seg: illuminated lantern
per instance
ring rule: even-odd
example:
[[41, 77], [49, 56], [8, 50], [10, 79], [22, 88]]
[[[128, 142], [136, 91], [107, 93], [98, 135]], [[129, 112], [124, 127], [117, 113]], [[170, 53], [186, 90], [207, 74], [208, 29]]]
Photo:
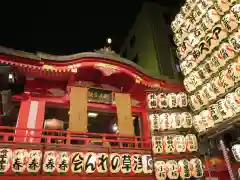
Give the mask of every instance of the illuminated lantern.
[[43, 164], [43, 171], [46, 173], [52, 173], [56, 170], [57, 164], [57, 155], [56, 151], [45, 151], [44, 155]]
[[216, 23], [220, 21], [221, 18], [217, 12], [214, 8], [210, 9], [209, 9], [206, 14], [206, 20], [208, 24], [209, 22], [209, 29], [213, 29], [212, 28]]
[[198, 24], [193, 30], [194, 35], [195, 37], [198, 41], [199, 43], [200, 39], [202, 39], [204, 37], [205, 33], [201, 28], [200, 24], [199, 26]]
[[73, 152], [71, 155], [71, 169], [72, 173], [80, 173], [84, 171], [84, 154], [81, 152]]
[[205, 59], [208, 54], [211, 53], [210, 48], [209, 50], [209, 46], [205, 40], [202, 40], [198, 45], [199, 51], [200, 49], [200, 54], [199, 59], [203, 60], [204, 59]]
[[164, 93], [160, 93], [160, 95], [159, 93], [157, 97], [158, 99], [158, 104], [159, 108], [167, 108], [168, 106], [168, 99], [166, 94]]
[[160, 116], [160, 122], [162, 131], [163, 130], [170, 129], [171, 128], [171, 124], [169, 124], [169, 120], [170, 116], [168, 113], [162, 113]]
[[219, 110], [223, 118], [223, 119], [227, 119], [235, 115], [235, 113], [232, 108], [228, 105], [226, 104], [226, 100], [224, 99], [219, 99], [221, 100], [217, 101], [218, 107]]
[[195, 92], [194, 94], [198, 100], [201, 106], [207, 105], [209, 100], [204, 93], [204, 91], [200, 89], [200, 90]]
[[28, 172], [33, 173], [37, 173], [39, 172], [41, 167], [40, 165], [42, 162], [42, 152], [39, 150], [30, 150], [28, 154], [27, 170]]
[[98, 153], [97, 156], [96, 166], [98, 173], [104, 173], [108, 172], [108, 163], [109, 159], [108, 158], [108, 154], [106, 153]]
[[67, 173], [69, 169], [69, 164], [70, 160], [69, 157], [69, 153], [65, 151], [65, 152], [63, 151], [58, 153], [57, 164], [57, 172], [62, 173]]
[[185, 112], [181, 113], [181, 126], [184, 128], [191, 128], [192, 126], [192, 115], [188, 112]]
[[194, 36], [194, 33], [190, 33], [186, 38], [186, 43], [188, 47], [187, 48], [187, 52], [190, 52], [193, 48], [194, 47], [198, 44], [199, 40]]
[[173, 22], [172, 20], [171, 27], [171, 28], [174, 33], [177, 32], [178, 28], [177, 21], [175, 19]]
[[131, 171], [131, 164], [132, 166], [131, 159], [131, 155], [129, 154], [122, 154], [121, 157], [121, 166], [122, 164], [121, 168], [121, 172], [124, 174], [130, 173]]
[[234, 33], [230, 36], [228, 40], [235, 52], [240, 52], [240, 32], [235, 32], [237, 33]]
[[186, 75], [190, 73], [196, 66], [197, 68], [197, 62], [195, 62], [195, 60], [192, 54], [190, 54], [186, 57], [185, 61], [186, 63], [185, 67], [186, 65]]
[[190, 160], [191, 168], [191, 175], [196, 178], [200, 178], [203, 177], [204, 173], [203, 165], [202, 164], [201, 160], [197, 158], [194, 158]]
[[163, 137], [159, 136], [153, 136], [152, 139], [152, 145], [153, 153], [156, 154], [160, 154], [164, 152], [163, 145]]
[[155, 176], [157, 180], [166, 180], [167, 176], [167, 172], [166, 165], [164, 161], [156, 161], [154, 165], [155, 171]]
[[176, 129], [175, 123], [172, 122], [175, 122], [175, 118], [174, 114], [170, 113], [172, 114], [169, 114], [168, 122], [169, 126], [169, 130], [173, 130]]
[[234, 82], [231, 77], [230, 73], [228, 69], [226, 69], [222, 70], [219, 74], [219, 79], [224, 89], [225, 88], [227, 90], [234, 86]]
[[160, 129], [161, 125], [160, 122], [160, 118], [159, 114], [158, 114], [152, 113], [154, 114], [149, 115], [149, 118], [151, 126], [151, 131], [155, 131]]
[[187, 92], [191, 92], [193, 90], [194, 86], [192, 86], [192, 81], [190, 84], [190, 78], [188, 77], [184, 79], [183, 82], [185, 88]]
[[181, 159], [183, 160], [179, 160], [178, 163], [179, 170], [179, 174], [182, 179], [189, 179], [191, 176], [191, 169], [190, 162], [186, 159]]
[[199, 101], [199, 98], [196, 97], [196, 95], [191, 95], [190, 98], [190, 103], [189, 101], [190, 108], [194, 111], [199, 110], [203, 105], [202, 106], [202, 101]]
[[209, 21], [207, 17], [203, 17], [202, 20], [202, 22], [200, 24], [201, 31], [204, 32], [204, 37], [205, 35], [205, 33], [211, 30], [213, 26], [211, 22]]
[[185, 136], [186, 151], [187, 150], [189, 152], [196, 152], [198, 149], [198, 144], [197, 140], [196, 135], [192, 134], [189, 134]]
[[184, 61], [180, 63], [180, 68], [183, 75], [186, 76], [189, 72], [187, 71], [189, 71], [187, 67], [187, 61]]
[[176, 152], [181, 153], [182, 152], [186, 152], [186, 150], [185, 137], [182, 135], [177, 135], [173, 137], [173, 142]]
[[181, 128], [181, 123], [182, 125], [181, 120], [181, 114], [179, 113], [171, 113], [170, 117], [171, 116], [172, 127], [170, 128], [174, 129], [178, 129]]
[[5, 173], [9, 171], [11, 164], [12, 156], [13, 158], [12, 150], [7, 148], [3, 148], [5, 149], [0, 149], [0, 156], [3, 157], [2, 159], [5, 163], [1, 165], [2, 167], [0, 169], [0, 173]]
[[212, 33], [213, 37], [211, 38], [216, 39], [220, 44], [220, 42], [228, 37], [228, 35], [227, 31], [226, 31], [221, 23], [219, 23], [215, 25], [212, 29]]
[[225, 96], [226, 104], [226, 105], [230, 107], [235, 111], [233, 112], [239, 113], [240, 111], [240, 101], [237, 100], [236, 93], [234, 92], [232, 93], [230, 93]]
[[121, 169], [122, 164], [121, 163], [121, 155], [116, 153], [112, 153], [111, 155], [110, 153], [110, 172], [114, 174], [119, 173]]
[[234, 156], [234, 157], [236, 160], [236, 161], [240, 162], [240, 144], [236, 144], [232, 146], [232, 152]]
[[220, 57], [217, 50], [216, 52], [215, 50], [214, 54], [213, 52], [210, 58], [210, 67], [211, 69], [214, 73], [218, 71], [218, 69], [226, 64], [226, 63], [227, 62], [220, 58]]
[[229, 1], [230, 0], [214, 0], [213, 3], [214, 1], [214, 6], [217, 11], [220, 15], [224, 15], [225, 12], [229, 11], [231, 4]]
[[238, 27], [238, 23], [237, 20], [233, 14], [231, 14], [227, 13], [229, 14], [224, 15], [221, 21], [221, 22], [225, 29], [226, 30], [229, 32], [231, 32], [237, 28]]
[[209, 100], [209, 102], [215, 100], [216, 99], [216, 95], [212, 86], [210, 83], [208, 83], [203, 87], [203, 91], [205, 95]]
[[236, 18], [237, 22], [240, 23], [240, 4], [238, 4], [234, 5], [231, 9], [231, 11], [230, 11], [232, 15]]
[[148, 107], [151, 109], [157, 108], [157, 95], [154, 93], [149, 93], [147, 96]]
[[28, 152], [24, 149], [16, 149], [18, 150], [14, 150], [12, 156], [12, 171], [16, 173], [21, 173], [25, 171], [26, 167], [26, 163], [28, 156]]
[[172, 180], [177, 179], [179, 178], [178, 165], [176, 161], [174, 160], [169, 160], [166, 162], [167, 172], [167, 177]]
[[227, 43], [222, 43], [220, 47], [219, 48], [219, 54], [222, 59], [226, 62], [229, 61], [229, 60], [234, 58], [236, 54], [235, 53], [233, 47], [232, 48], [231, 44]]
[[214, 37], [211, 31], [210, 33], [209, 33], [205, 36], [205, 40], [208, 45], [209, 49], [209, 51], [211, 51], [216, 47], [218, 46], [220, 42], [218, 40], [215, 36]]
[[211, 76], [209, 75], [211, 74], [209, 74], [204, 66], [205, 65], [200, 65], [197, 69], [197, 71], [199, 75], [202, 80], [206, 79]]
[[219, 123], [223, 121], [223, 117], [222, 117], [221, 113], [218, 108], [218, 104], [211, 104], [213, 105], [209, 106], [208, 110], [210, 111], [212, 119], [213, 119], [214, 123], [215, 124]]
[[194, 48], [192, 52], [193, 57], [195, 62], [198, 63], [200, 63], [202, 61], [204, 61], [202, 60], [206, 57], [201, 56], [201, 51], [199, 47], [198, 46]]
[[167, 95], [168, 103], [169, 107], [172, 108], [176, 108], [178, 104], [177, 103], [177, 95], [174, 93], [170, 93]]
[[166, 135], [168, 136], [164, 136], [163, 139], [164, 148], [164, 152], [170, 154], [168, 153], [172, 153], [175, 152], [175, 148], [173, 142], [173, 137], [176, 135]]
[[210, 81], [210, 85], [211, 84], [215, 94], [217, 95], [215, 96], [218, 96], [224, 93], [225, 93], [225, 88], [223, 86], [222, 82], [220, 80], [219, 76], [218, 76], [214, 78]]
[[199, 115], [195, 115], [193, 118], [193, 125], [197, 132], [201, 133], [202, 132], [206, 131], [206, 127], [202, 120], [202, 117]]
[[211, 116], [211, 114], [209, 110], [205, 110], [199, 113], [201, 114], [199, 114], [202, 118], [202, 120], [206, 128], [206, 129], [214, 127], [214, 121]]
[[151, 174], [153, 170], [153, 160], [151, 155], [144, 155], [142, 156], [143, 164], [143, 173], [146, 174]]
[[176, 46], [180, 46], [183, 40], [182, 39], [182, 38], [179, 33], [175, 33], [173, 37], [173, 40], [176, 45]]
[[86, 173], [90, 174], [94, 173], [96, 169], [96, 165], [97, 157], [96, 153], [90, 152], [89, 152], [85, 154], [84, 157], [84, 162], [85, 164], [84, 169]]
[[188, 103], [187, 94], [182, 92], [181, 92], [177, 94], [177, 98], [178, 106], [181, 107], [187, 107]]

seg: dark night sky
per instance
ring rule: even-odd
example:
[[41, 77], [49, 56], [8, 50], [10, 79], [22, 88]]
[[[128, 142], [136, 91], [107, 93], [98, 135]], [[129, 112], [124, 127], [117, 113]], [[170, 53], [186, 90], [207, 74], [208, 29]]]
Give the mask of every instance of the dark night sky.
[[[8, 1], [8, 4], [1, 4], [0, 17], [1, 26], [0, 27], [0, 45], [31, 52], [40, 51], [55, 54], [68, 54], [94, 50], [103, 47], [107, 37], [111, 37], [113, 40], [113, 49], [117, 51], [122, 43], [141, 8], [142, 3], [147, 1], [142, 0], [128, 1], [119, 1], [115, 0], [107, 2], [108, 1], [86, 1], [80, 1], [73, 3], [65, 0], [63, 4], [59, 1], [55, 1], [51, 4], [35, 1], [31, 4], [23, 4], [23, 1]], [[180, 0], [168, 0], [167, 3], [172, 6], [178, 6]], [[162, 3], [163, 0], [158, 1]]]

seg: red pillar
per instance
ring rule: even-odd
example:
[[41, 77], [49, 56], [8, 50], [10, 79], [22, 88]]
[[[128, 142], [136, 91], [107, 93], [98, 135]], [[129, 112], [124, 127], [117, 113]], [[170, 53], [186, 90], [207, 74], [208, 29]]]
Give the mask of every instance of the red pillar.
[[[38, 130], [40, 130], [40, 131], [36, 131], [34, 134], [36, 136], [40, 136], [42, 135], [42, 131], [44, 122], [45, 108], [45, 104], [47, 103], [43, 100], [39, 100], [38, 103], [38, 110], [36, 120], [35, 128]], [[33, 141], [35, 143], [39, 143], [41, 142], [41, 138], [34, 138]]]
[[15, 133], [16, 135], [15, 140], [14, 138], [15, 142], [24, 142], [25, 137], [26, 133], [26, 131], [25, 130], [21, 130], [21, 128], [24, 129], [27, 127], [29, 113], [30, 105], [30, 101], [31, 103], [30, 99], [26, 100], [23, 100], [21, 103], [19, 111], [17, 123], [16, 128], [20, 128], [18, 129], [17, 129]]
[[150, 133], [149, 126], [148, 116], [148, 112], [149, 111], [146, 110], [142, 111], [141, 116], [142, 114], [142, 133], [143, 131], [142, 135], [145, 142], [146, 142], [148, 143], [144, 144], [144, 147], [148, 147], [148, 149], [151, 145]]

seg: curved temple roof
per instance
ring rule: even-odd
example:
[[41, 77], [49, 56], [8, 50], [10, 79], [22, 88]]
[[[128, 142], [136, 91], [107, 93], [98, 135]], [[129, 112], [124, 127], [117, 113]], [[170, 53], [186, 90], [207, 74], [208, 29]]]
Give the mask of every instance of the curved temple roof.
[[[84, 62], [96, 60], [96, 62], [103, 62], [112, 65], [118, 66], [127, 69], [132, 72], [134, 72], [138, 76], [150, 82], [154, 82], [161, 85], [163, 82], [167, 83], [163, 78], [155, 77], [150, 75], [141, 67], [129, 60], [122, 58], [108, 49], [105, 49], [101, 51], [80, 53], [69, 55], [57, 56], [59, 55], [52, 55], [40, 52], [38, 52], [35, 54], [4, 47], [0, 45], [0, 62], [10, 64], [17, 66], [34, 66], [34, 68], [41, 69], [43, 68], [43, 65], [48, 66], [52, 66], [59, 67], [61, 71], [70, 71], [72, 67], [73, 69], [80, 66], [76, 66]], [[183, 86], [169, 84], [167, 88], [178, 90], [184, 90]], [[66, 70], [67, 66], [70, 70]], [[49, 68], [48, 70], [54, 70]]]

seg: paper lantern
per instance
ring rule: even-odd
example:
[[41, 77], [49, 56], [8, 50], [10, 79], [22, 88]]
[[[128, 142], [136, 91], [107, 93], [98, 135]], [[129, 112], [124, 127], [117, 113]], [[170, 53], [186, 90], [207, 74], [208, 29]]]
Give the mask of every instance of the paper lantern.
[[69, 169], [69, 165], [70, 161], [69, 152], [64, 151], [60, 151], [58, 154], [57, 162], [57, 166], [56, 168], [58, 173], [67, 173]]
[[225, 15], [224, 15], [222, 19], [221, 18], [221, 22], [225, 29], [226, 30], [229, 32], [231, 32], [237, 28], [238, 27], [238, 23], [237, 20], [233, 14], [229, 13]]
[[196, 135], [192, 134], [189, 134], [185, 136], [186, 150], [189, 152], [196, 152], [198, 149], [198, 144], [197, 140]]
[[170, 93], [167, 95], [168, 103], [169, 107], [172, 108], [176, 108], [178, 104], [177, 103], [177, 95], [174, 93]]
[[218, 54], [219, 54], [222, 59], [226, 62], [227, 62], [231, 59], [233, 59], [236, 55], [232, 46], [230, 45], [232, 44], [226, 43], [222, 43], [220, 47], [219, 48]]
[[198, 41], [199, 43], [200, 39], [202, 39], [204, 37], [205, 33], [201, 28], [200, 24], [199, 26], [198, 24], [193, 30], [194, 35], [195, 37]]
[[199, 110], [203, 105], [202, 106], [203, 103], [199, 101], [199, 100], [196, 95], [191, 95], [190, 98], [190, 103], [189, 101], [190, 108], [194, 111]]
[[225, 12], [229, 11], [231, 4], [230, 2], [229, 4], [229, 0], [214, 0], [214, 6], [217, 11], [220, 15], [224, 15]]
[[12, 171], [16, 173], [21, 173], [25, 171], [26, 169], [27, 160], [28, 156], [28, 152], [24, 149], [16, 149], [18, 150], [14, 150], [12, 156]]
[[234, 86], [234, 82], [232, 78], [231, 79], [230, 71], [229, 73], [228, 69], [226, 69], [222, 70], [219, 74], [219, 79], [224, 89], [225, 88], [227, 90]]
[[155, 93], [151, 93], [147, 95], [148, 107], [151, 109], [157, 108], [157, 95]]
[[150, 114], [149, 117], [150, 122], [151, 126], [151, 131], [159, 130], [161, 127], [160, 121], [160, 117], [159, 114], [153, 113], [154, 114]]
[[226, 104], [226, 100], [224, 99], [219, 99], [221, 100], [217, 101], [218, 107], [219, 110], [223, 118], [223, 119], [227, 119], [235, 115], [235, 113], [232, 108], [228, 105]]
[[206, 127], [202, 120], [202, 117], [199, 115], [195, 115], [193, 118], [193, 125], [197, 132], [201, 133], [202, 132], [206, 131]]
[[57, 152], [55, 151], [45, 151], [44, 155], [43, 166], [43, 171], [46, 173], [52, 173], [56, 170], [57, 164]]
[[191, 175], [196, 178], [200, 178], [203, 177], [204, 173], [203, 165], [202, 164], [201, 160], [197, 158], [194, 158], [190, 160], [191, 168], [192, 166], [191, 171]]
[[97, 157], [96, 166], [98, 173], [107, 173], [108, 171], [108, 163], [109, 159], [107, 158], [109, 158], [107, 153], [97, 153]]
[[164, 93], [160, 93], [160, 95], [159, 93], [157, 97], [158, 99], [158, 104], [159, 108], [167, 108], [168, 106], [168, 98], [166, 94]]
[[131, 172], [131, 164], [132, 166], [131, 159], [131, 155], [126, 153], [127, 154], [122, 154], [121, 157], [121, 171], [123, 174], [127, 174]]
[[181, 92], [177, 94], [177, 98], [178, 106], [181, 107], [187, 107], [188, 103], [188, 101], [186, 93]]
[[216, 95], [217, 96], [222, 94], [225, 93], [225, 88], [223, 86], [222, 82], [220, 80], [219, 76], [216, 77], [211, 80], [210, 81], [211, 86], [212, 85], [214, 92]]
[[2, 159], [5, 163], [1, 165], [2, 167], [0, 169], [0, 173], [5, 173], [9, 171], [11, 165], [11, 161], [13, 156], [13, 153], [11, 149], [6, 148], [2, 148], [1, 150], [0, 148], [0, 156], [3, 157]]
[[186, 76], [189, 72], [188, 73], [189, 69], [188, 67], [187, 69], [187, 61], [182, 61], [180, 64], [180, 68], [183, 75]]
[[179, 175], [178, 169], [178, 165], [176, 161], [174, 160], [168, 160], [167, 162], [166, 160], [167, 173], [167, 177], [172, 180], [177, 179], [178, 179]]
[[210, 29], [212, 29], [213, 26], [218, 22], [219, 22], [221, 17], [220, 16], [217, 11], [213, 8], [211, 9], [209, 9], [206, 14], [206, 20], [209, 24]]
[[216, 51], [212, 53], [210, 57], [210, 67], [211, 69], [214, 73], [218, 71], [218, 69], [226, 64], [226, 61], [220, 58], [219, 53], [218, 55], [218, 51]]
[[240, 4], [235, 4], [237, 5], [234, 5], [231, 9], [230, 13], [235, 17], [238, 23], [240, 23]]
[[236, 160], [236, 161], [240, 162], [240, 144], [236, 144], [232, 146], [232, 152], [234, 156], [234, 157]]
[[181, 120], [181, 114], [179, 113], [171, 113], [170, 117], [171, 115], [171, 119], [172, 127], [170, 128], [175, 129], [181, 128], [182, 125]]
[[185, 137], [182, 135], [177, 135], [173, 137], [173, 142], [175, 149], [175, 151], [179, 153], [184, 152], [186, 152], [186, 150]]
[[198, 46], [194, 48], [192, 52], [193, 58], [194, 56], [194, 60], [196, 63], [200, 63], [202, 61], [204, 61], [202, 60], [206, 57], [201, 56], [201, 51], [199, 47]]
[[180, 177], [183, 179], [189, 179], [191, 176], [191, 167], [190, 162], [186, 159], [182, 159], [178, 161], [179, 173]]
[[122, 164], [121, 163], [121, 155], [117, 153], [114, 153], [110, 154], [110, 172], [114, 174], [119, 173], [121, 169]]
[[191, 128], [192, 126], [192, 115], [188, 112], [185, 112], [181, 113], [181, 126], [184, 128]]
[[219, 46], [220, 42], [215, 36], [214, 37], [212, 32], [211, 32], [209, 33], [205, 36], [205, 40], [208, 45], [209, 49], [209, 51], [211, 51], [218, 46]]
[[199, 114], [202, 118], [202, 120], [206, 128], [206, 129], [214, 127], [214, 120], [212, 119], [210, 111], [208, 109], [206, 110], [205, 110], [199, 113], [201, 114]]
[[234, 33], [230, 36], [228, 40], [230, 44], [235, 52], [240, 52], [240, 32], [235, 32], [237, 33]]
[[203, 91], [205, 95], [209, 100], [209, 102], [215, 100], [216, 99], [216, 95], [212, 86], [211, 83], [207, 83], [203, 88]]
[[156, 154], [162, 154], [164, 152], [163, 143], [163, 137], [161, 136], [153, 136], [152, 139], [152, 145], [153, 153]]
[[166, 165], [164, 161], [156, 161], [154, 164], [155, 172], [155, 176], [157, 180], [166, 180], [167, 176], [167, 170]]
[[221, 23], [216, 24], [214, 27], [213, 26], [211, 33], [212, 31], [212, 36], [213, 34], [212, 38], [215, 39], [220, 43], [220, 42], [228, 37], [228, 35], [227, 31], [226, 31]]
[[199, 102], [201, 106], [207, 105], [209, 100], [204, 93], [204, 91], [200, 89], [200, 90], [195, 92], [194, 94]]
[[170, 116], [168, 113], [162, 113], [160, 116], [160, 122], [162, 131], [163, 130], [170, 129], [171, 128], [171, 124], [169, 124], [169, 120]]
[[173, 139], [174, 135], [166, 135], [168, 136], [164, 136], [163, 139], [164, 148], [164, 152], [168, 154], [170, 153], [174, 153], [175, 152], [175, 148], [173, 143]]
[[179, 33], [175, 33], [173, 37], [173, 40], [176, 45], [176, 46], [180, 46], [183, 40]]
[[231, 107], [234, 111], [235, 113], [239, 113], [240, 111], [240, 101], [237, 100], [236, 93], [234, 92], [232, 93], [230, 93], [225, 96], [226, 106]]
[[42, 163], [42, 152], [39, 150], [30, 150], [28, 154], [27, 170], [28, 172], [33, 173], [38, 173], [40, 170], [41, 166], [40, 166]]
[[209, 106], [208, 111], [209, 109], [212, 118], [214, 122], [214, 124], [215, 124], [219, 123], [223, 121], [223, 117], [222, 117], [221, 113], [218, 108], [218, 104], [211, 104], [213, 105]]
[[81, 152], [73, 152], [71, 155], [71, 171], [74, 173], [80, 173], [84, 171], [84, 154]]
[[153, 170], [153, 160], [151, 155], [144, 155], [142, 156], [143, 164], [143, 173], [146, 174], [151, 174]]

